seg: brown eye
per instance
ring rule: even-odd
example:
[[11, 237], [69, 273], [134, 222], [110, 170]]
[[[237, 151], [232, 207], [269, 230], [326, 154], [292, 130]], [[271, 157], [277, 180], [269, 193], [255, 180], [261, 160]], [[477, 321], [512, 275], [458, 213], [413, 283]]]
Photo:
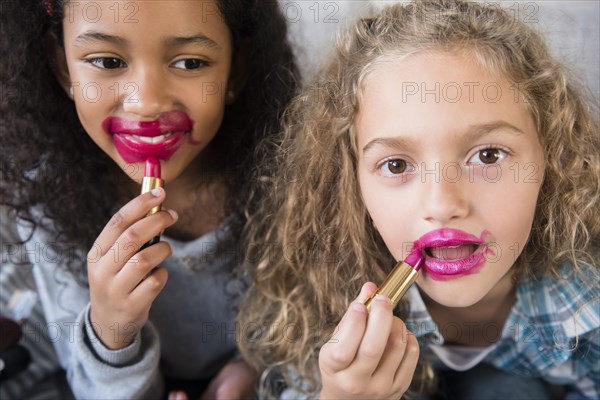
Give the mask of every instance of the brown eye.
[[407, 162], [401, 159], [393, 159], [395, 160], [390, 160], [386, 162], [387, 168], [391, 174], [401, 174], [407, 171]]
[[209, 65], [209, 63], [203, 60], [191, 58], [192, 59], [185, 59], [179, 60], [172, 64], [174, 68], [191, 71], [198, 70]]
[[502, 157], [502, 151], [499, 149], [484, 149], [479, 151], [479, 159], [482, 163], [487, 164], [492, 164], [498, 162]]
[[118, 58], [106, 57], [98, 57], [88, 60], [87, 62], [101, 69], [113, 69], [122, 68], [126, 66], [124, 62]]
[[122, 61], [118, 59], [114, 58], [105, 58], [102, 63], [104, 68], [109, 69], [114, 69], [122, 67]]

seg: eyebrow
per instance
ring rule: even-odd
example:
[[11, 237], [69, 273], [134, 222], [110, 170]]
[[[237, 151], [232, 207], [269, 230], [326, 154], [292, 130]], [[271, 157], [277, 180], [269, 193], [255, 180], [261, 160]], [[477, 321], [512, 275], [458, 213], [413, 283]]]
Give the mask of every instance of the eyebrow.
[[402, 149], [410, 150], [414, 145], [415, 140], [401, 137], [384, 137], [382, 138], [377, 138], [373, 140], [366, 144], [363, 148], [363, 154], [367, 153], [371, 149], [379, 145], [380, 146], [389, 148]]
[[171, 37], [166, 39], [165, 42], [166, 46], [175, 46], [189, 44], [198, 44], [205, 47], [214, 48], [220, 48], [219, 44], [218, 44], [213, 40], [206, 36], [202, 34], [198, 34], [196, 35], [189, 36]]
[[[469, 126], [464, 135], [459, 139], [462, 141], [467, 142], [475, 139], [501, 130], [511, 134], [520, 135], [525, 134], [522, 130], [511, 124], [505, 121], [494, 121], [489, 123], [479, 124]], [[397, 136], [395, 137], [384, 137], [375, 139], [366, 144], [363, 148], [363, 154], [365, 153], [373, 147], [377, 145], [399, 149], [408, 150], [416, 146], [416, 142], [414, 139]]]
[[77, 36], [74, 42], [84, 43], [96, 41], [107, 42], [112, 43], [118, 45], [125, 46], [129, 43], [126, 39], [116, 36], [96, 31], [87, 31], [82, 34]]
[[[165, 47], [178, 46], [188, 44], [197, 44], [206, 47], [219, 49], [221, 47], [217, 42], [202, 34], [195, 34], [197, 35], [185, 36], [169, 37], [164, 40]], [[107, 42], [122, 46], [128, 46], [129, 42], [124, 38], [96, 31], [86, 31], [75, 39], [76, 42], [83, 43], [95, 41]]]

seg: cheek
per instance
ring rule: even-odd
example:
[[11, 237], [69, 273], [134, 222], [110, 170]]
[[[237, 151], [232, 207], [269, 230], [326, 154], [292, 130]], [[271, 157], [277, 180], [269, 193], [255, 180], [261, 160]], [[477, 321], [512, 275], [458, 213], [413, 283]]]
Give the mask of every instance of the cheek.
[[94, 103], [87, 101], [81, 97], [81, 94], [76, 96], [75, 106], [79, 120], [85, 131], [97, 145], [104, 149], [112, 148], [112, 137], [106, 133], [102, 125], [103, 121], [110, 112], [111, 104], [102, 104], [102, 100]]
[[502, 253], [517, 255], [516, 251], [521, 251], [530, 234], [539, 191], [539, 183], [510, 182], [502, 185], [498, 183], [498, 190], [482, 191], [478, 197], [478, 203], [486, 206], [480, 210], [485, 220], [484, 226], [488, 228], [496, 239]]
[[366, 208], [375, 225], [379, 227], [383, 218], [382, 219], [383, 210], [385, 210], [385, 199], [375, 185], [371, 176], [363, 170], [364, 168], [359, 163], [359, 170], [358, 179], [362, 198]]
[[519, 204], [515, 204], [515, 208], [519, 211], [515, 212], [510, 219], [513, 223], [514, 228], [510, 232], [513, 238], [513, 246], [518, 249], [522, 249], [530, 235], [536, 206], [535, 195], [529, 192], [529, 196], [521, 198], [522, 200]]
[[381, 185], [376, 184], [370, 177], [359, 177], [360, 188], [364, 203], [376, 229], [384, 240], [386, 246], [395, 258], [399, 260], [404, 257], [403, 249], [406, 243], [411, 244], [410, 227], [414, 225], [414, 220], [410, 220], [410, 210], [414, 210], [414, 205], [409, 204], [409, 199], [400, 198], [401, 194], [394, 190]]
[[98, 109], [91, 104], [80, 97], [81, 95], [75, 94], [75, 105], [78, 118], [86, 133], [93, 138], [96, 143], [105, 139], [108, 140], [109, 136], [104, 133], [102, 127], [102, 116], [106, 114], [98, 113]]
[[211, 140], [217, 133], [222, 123], [224, 112], [224, 108], [212, 107], [210, 109], [198, 110], [201, 111], [191, 118], [195, 120], [194, 134], [193, 135], [196, 140], [200, 140], [201, 142], [206, 143]]
[[73, 90], [73, 100], [80, 120], [88, 132], [91, 129], [102, 129], [101, 125], [103, 121], [116, 107], [120, 98], [135, 94], [133, 87], [124, 87], [118, 80], [102, 80], [88, 76], [84, 73], [71, 75], [71, 82]]
[[178, 92], [180, 98], [186, 98], [191, 100], [186, 105], [191, 117], [195, 122], [196, 130], [200, 129], [203, 131], [207, 129], [212, 131], [220, 125], [222, 121], [225, 109], [225, 104], [223, 90], [225, 89], [219, 85], [207, 84], [200, 87], [195, 87], [195, 90], [189, 88]]

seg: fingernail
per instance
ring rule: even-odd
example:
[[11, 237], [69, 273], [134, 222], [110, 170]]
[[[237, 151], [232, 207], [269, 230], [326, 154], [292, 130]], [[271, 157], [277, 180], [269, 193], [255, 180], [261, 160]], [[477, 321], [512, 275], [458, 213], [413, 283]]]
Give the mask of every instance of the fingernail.
[[364, 283], [360, 290], [359, 297], [364, 293], [369, 295], [373, 293], [376, 289], [374, 290], [370, 287], [375, 284], [372, 284], [371, 282], [368, 282]]
[[391, 301], [388, 297], [381, 294], [377, 294], [375, 297], [375, 301], [385, 302], [389, 304]]
[[164, 189], [160, 187], [158, 187], [151, 190], [151, 194], [156, 197], [157, 197], [161, 196], [164, 192]]
[[351, 304], [351, 309], [354, 311], [362, 313], [367, 313], [367, 309], [365, 305], [361, 303], [355, 302]]
[[168, 212], [172, 217], [176, 222], [178, 219], [178, 215], [176, 211], [171, 209], [167, 209]]
[[183, 392], [179, 391], [173, 391], [169, 393], [168, 400], [182, 400], [186, 398]]

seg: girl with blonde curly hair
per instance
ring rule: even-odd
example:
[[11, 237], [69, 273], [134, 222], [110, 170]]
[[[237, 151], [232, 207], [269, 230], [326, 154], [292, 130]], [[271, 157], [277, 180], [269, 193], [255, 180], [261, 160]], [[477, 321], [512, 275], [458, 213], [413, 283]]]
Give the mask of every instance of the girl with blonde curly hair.
[[[393, 5], [368, 18], [361, 19], [339, 39], [335, 56], [318, 80], [298, 96], [286, 113], [284, 141], [276, 144], [277, 157], [263, 173], [264, 191], [271, 191], [271, 199], [251, 223], [254, 286], [238, 317], [242, 353], [262, 373], [263, 393], [272, 394], [287, 386], [284, 396], [318, 395], [322, 398], [399, 398], [408, 390], [422, 394], [427, 387], [446, 392], [452, 398], [491, 398], [480, 389], [496, 390], [496, 398], [542, 398], [560, 393], [597, 399], [600, 371], [598, 283], [600, 170], [598, 120], [562, 66], [551, 55], [540, 34], [495, 4], [444, 0]], [[396, 261], [406, 258], [417, 240], [425, 263], [418, 278], [395, 311], [386, 297], [378, 296], [368, 311], [363, 303], [377, 290], [368, 280], [381, 283]]]
[[234, 332], [238, 303], [247, 285], [238, 279], [244, 244], [242, 234], [251, 190], [256, 146], [265, 137], [278, 134], [280, 119], [288, 101], [297, 93], [299, 74], [291, 45], [287, 41], [287, 23], [278, 3], [259, 0], [111, 1], [25, 0], [2, 2], [0, 16], [0, 217], [0, 313], [5, 315], [18, 288], [39, 296], [23, 334], [32, 362], [23, 374], [8, 381], [0, 366], [0, 398], [72, 398], [103, 399], [162, 398], [162, 392], [204, 398], [252, 396], [255, 374], [238, 358]]

